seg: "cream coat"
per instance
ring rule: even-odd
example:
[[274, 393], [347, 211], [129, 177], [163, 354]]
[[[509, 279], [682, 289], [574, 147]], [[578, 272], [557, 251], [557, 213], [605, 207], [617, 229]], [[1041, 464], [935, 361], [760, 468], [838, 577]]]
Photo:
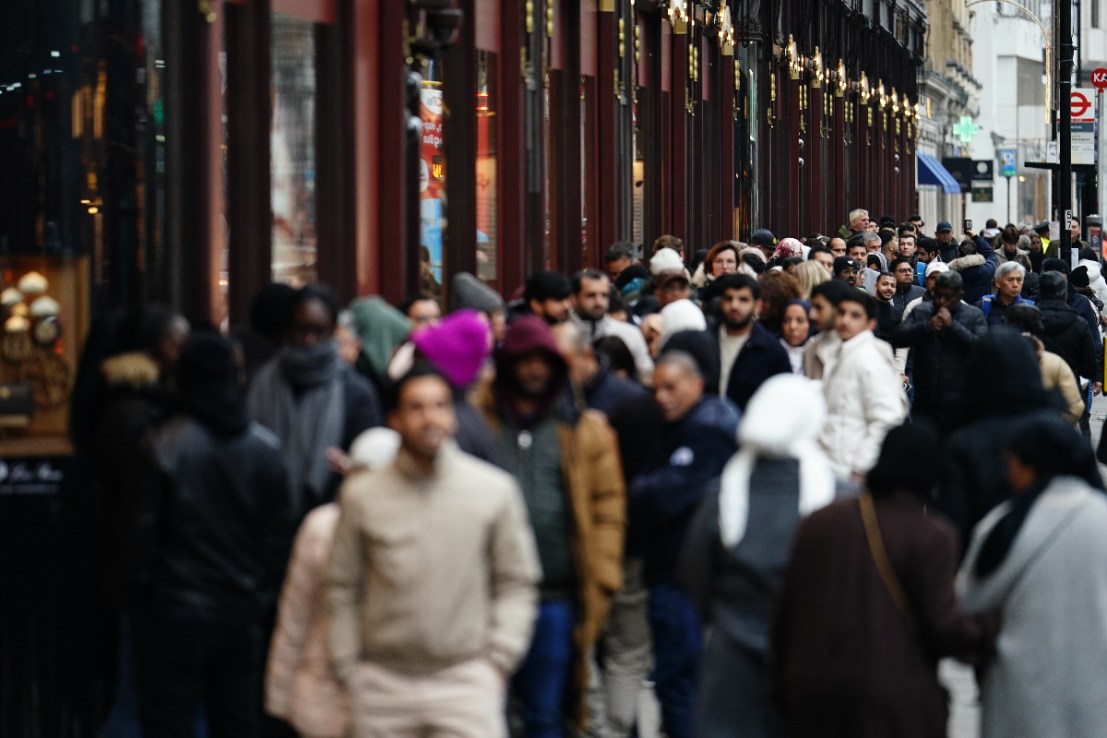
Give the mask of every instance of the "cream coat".
[[984, 540], [1009, 509], [1010, 503], [1001, 504], [978, 524], [958, 579], [958, 589], [967, 610], [974, 612], [998, 611], [1001, 623], [995, 659], [986, 672], [981, 686], [982, 738], [1042, 737], [1101, 738], [1107, 725], [1107, 496], [1075, 478], [1064, 477], [1054, 480], [1033, 506], [1004, 561], [994, 573], [982, 581], [971, 575]]
[[823, 389], [827, 402], [828, 415], [819, 439], [838, 477], [845, 478], [853, 474], [864, 474], [875, 465], [884, 438], [890, 429], [902, 423], [908, 412], [907, 401], [891, 348], [887, 343], [876, 338], [871, 331], [865, 331], [846, 342], [842, 343], [823, 380]]
[[317, 508], [308, 515], [297, 534], [281, 596], [277, 626], [271, 643], [266, 678], [266, 710], [271, 714], [285, 719], [302, 734], [323, 737], [347, 735], [350, 720], [347, 697], [331, 670], [326, 642], [326, 623], [325, 580], [339, 509], [337, 504], [331, 503]]

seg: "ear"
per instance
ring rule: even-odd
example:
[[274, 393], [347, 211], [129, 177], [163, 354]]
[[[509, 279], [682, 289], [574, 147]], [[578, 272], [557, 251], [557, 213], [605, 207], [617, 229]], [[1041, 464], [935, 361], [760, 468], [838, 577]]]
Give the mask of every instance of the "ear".
[[759, 318], [762, 312], [764, 303], [762, 298], [758, 298], [755, 302], [754, 309], [754, 318]]

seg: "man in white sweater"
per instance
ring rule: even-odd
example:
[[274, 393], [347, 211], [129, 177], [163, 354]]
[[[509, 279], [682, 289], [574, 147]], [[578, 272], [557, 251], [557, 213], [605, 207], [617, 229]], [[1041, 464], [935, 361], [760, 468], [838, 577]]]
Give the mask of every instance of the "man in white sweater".
[[506, 734], [504, 700], [506, 680], [527, 650], [535, 618], [539, 569], [536, 547], [520, 489], [510, 475], [457, 449], [450, 438], [456, 426], [450, 383], [432, 369], [417, 367], [398, 381], [389, 403], [388, 423], [403, 439], [395, 463], [379, 471], [361, 472], [348, 477], [340, 493], [340, 512], [327, 581], [330, 622], [328, 645], [335, 672], [350, 694], [355, 738], [381, 738], [404, 735], [501, 737]]

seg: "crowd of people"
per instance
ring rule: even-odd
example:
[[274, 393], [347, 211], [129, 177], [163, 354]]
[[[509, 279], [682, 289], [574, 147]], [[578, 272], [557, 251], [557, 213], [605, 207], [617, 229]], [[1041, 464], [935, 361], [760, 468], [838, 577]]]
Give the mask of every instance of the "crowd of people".
[[537, 271], [510, 301], [468, 273], [450, 280], [448, 315], [435, 297], [417, 293], [396, 307], [375, 296], [342, 306], [324, 285], [269, 285], [255, 297], [249, 325], [225, 334], [154, 306], [98, 324], [89, 336], [76, 386], [71, 425], [75, 445], [100, 465], [105, 605], [121, 624], [114, 704], [103, 735], [380, 737], [419, 736], [627, 737], [635, 733], [645, 692], [653, 692], [665, 736], [944, 736], [948, 711], [937, 662], [951, 656], [978, 667], [984, 736], [1100, 736], [1107, 716], [1107, 503], [1087, 425], [1092, 397], [1102, 391], [1106, 286], [1099, 256], [1073, 236], [1077, 258], [1066, 263], [1037, 230], [989, 224], [980, 232], [939, 222], [930, 238], [917, 215], [901, 223], [856, 209], [835, 237], [778, 238], [767, 229], [693, 253], [667, 234], [644, 255], [634, 243], [614, 243], [602, 264], [573, 275]]

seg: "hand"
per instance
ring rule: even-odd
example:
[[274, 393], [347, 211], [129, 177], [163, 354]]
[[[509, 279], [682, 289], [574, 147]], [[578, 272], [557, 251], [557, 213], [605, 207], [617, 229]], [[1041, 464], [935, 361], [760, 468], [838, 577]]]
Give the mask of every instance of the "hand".
[[943, 327], [949, 327], [952, 323], [952, 316], [948, 308], [944, 307], [939, 309], [937, 315], [942, 323]]
[[335, 447], [330, 447], [325, 452], [332, 471], [343, 476], [347, 475], [356, 468], [354, 461], [340, 449]]
[[1093, 385], [1093, 396], [1100, 396], [1103, 392], [1103, 382], [1095, 382]]

